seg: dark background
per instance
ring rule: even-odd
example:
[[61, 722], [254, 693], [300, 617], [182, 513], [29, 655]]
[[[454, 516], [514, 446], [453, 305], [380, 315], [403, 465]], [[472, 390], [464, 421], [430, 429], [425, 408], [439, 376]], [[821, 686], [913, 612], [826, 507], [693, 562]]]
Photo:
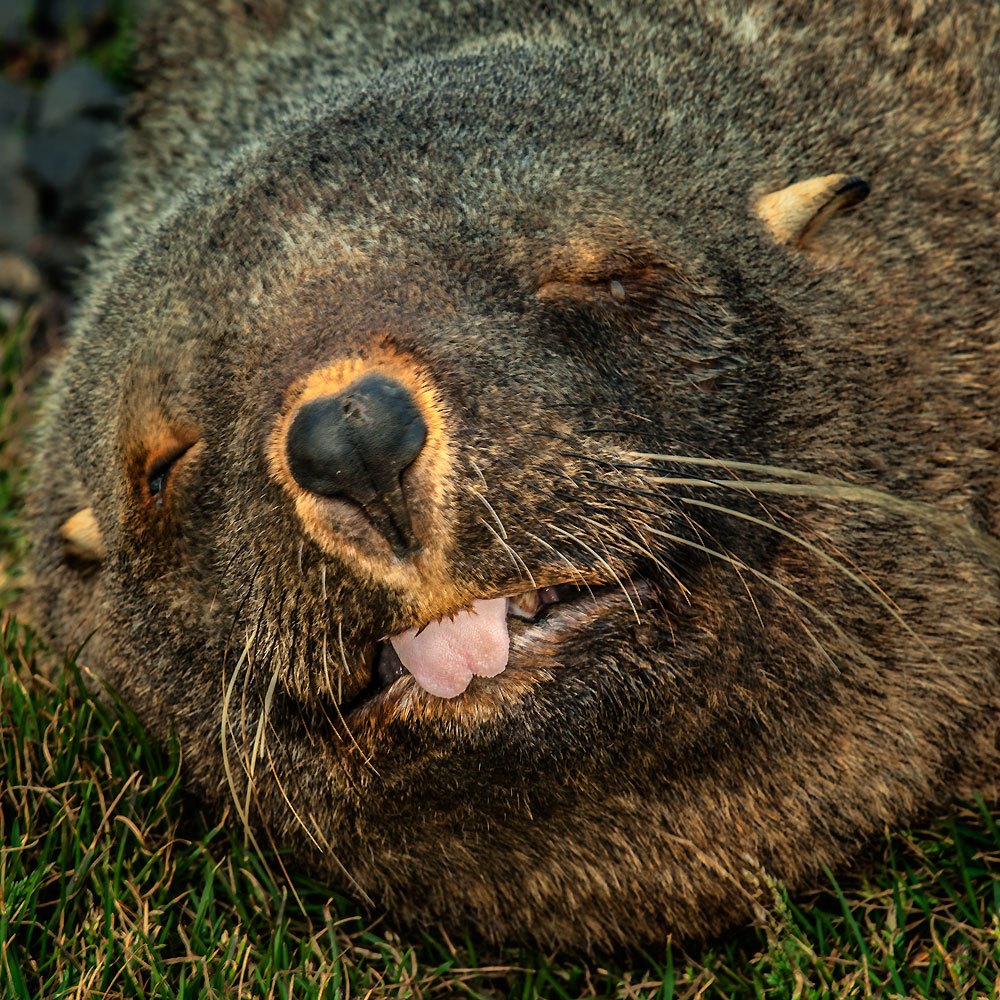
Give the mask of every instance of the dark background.
[[37, 319], [36, 336], [47, 342], [60, 337], [69, 314], [73, 286], [85, 261], [85, 250], [100, 212], [119, 143], [119, 134], [126, 107], [135, 5], [131, 0], [0, 0], [0, 322], [12, 323], [30, 303]]

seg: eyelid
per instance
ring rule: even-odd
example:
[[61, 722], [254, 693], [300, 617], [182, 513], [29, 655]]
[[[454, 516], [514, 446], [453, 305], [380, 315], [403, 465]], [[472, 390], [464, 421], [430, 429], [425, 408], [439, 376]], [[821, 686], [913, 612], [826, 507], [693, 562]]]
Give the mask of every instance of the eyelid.
[[[616, 293], [618, 288], [624, 292], [624, 286], [618, 277], [598, 281], [557, 279], [547, 281], [536, 290], [536, 294], [542, 299], [555, 298], [592, 298], [596, 295], [605, 294], [617, 301], [621, 301]], [[612, 291], [611, 285], [617, 286], [616, 290]]]
[[668, 269], [651, 254], [634, 253], [610, 255], [595, 261], [577, 262], [572, 266], [553, 267], [535, 287], [536, 294], [543, 299], [551, 297], [575, 297], [606, 294], [619, 305], [635, 291], [642, 295], [651, 287], [660, 285]]
[[622, 305], [638, 294], [640, 299], [648, 295], [651, 289], [657, 286], [658, 270], [654, 264], [626, 269], [610, 269], [599, 277], [577, 275], [573, 277], [556, 276], [547, 280], [536, 288], [536, 294], [544, 300], [565, 298], [580, 299], [606, 298], [615, 305]]
[[550, 284], [601, 285], [613, 280], [625, 281], [648, 274], [658, 268], [659, 260], [656, 254], [649, 249], [636, 246], [590, 251], [574, 247], [572, 254], [563, 253], [549, 262], [549, 265], [536, 281], [537, 291]]
[[[177, 441], [169, 448], [163, 449], [151, 456], [147, 463], [144, 481], [147, 500], [154, 503], [158, 506], [162, 506], [163, 498], [172, 472], [177, 464], [197, 443], [197, 439]], [[154, 490], [154, 485], [157, 480], [162, 480], [160, 486]]]

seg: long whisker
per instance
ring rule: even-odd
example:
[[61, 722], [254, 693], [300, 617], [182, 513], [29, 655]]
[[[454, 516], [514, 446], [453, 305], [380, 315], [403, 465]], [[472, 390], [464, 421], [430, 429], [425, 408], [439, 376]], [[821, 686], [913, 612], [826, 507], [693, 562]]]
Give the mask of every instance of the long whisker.
[[724, 547], [720, 546], [720, 550], [730, 565], [746, 592], [757, 619], [763, 629], [765, 627], [764, 620], [757, 602], [750, 586], [740, 569], [740, 561], [735, 557], [731, 551]]
[[[898, 607], [878, 585], [845, 553], [829, 539], [823, 539], [835, 555], [844, 564], [849, 565], [874, 592], [882, 596], [890, 607], [898, 611]], [[717, 508], [722, 512], [745, 518], [766, 527], [778, 524], [774, 513], [761, 498], [753, 496], [771, 524], [765, 524], [750, 515], [738, 512], [731, 508]], [[723, 467], [730, 472], [734, 480], [742, 485], [752, 494], [751, 484], [745, 482], [732, 471], [732, 463], [723, 463]], [[683, 497], [674, 499], [683, 503], [701, 505], [712, 509], [712, 505], [705, 501], [698, 501], [693, 498]], [[799, 520], [783, 510], [779, 510], [780, 516], [793, 521]], [[793, 533], [790, 537], [804, 544], [804, 538]], [[783, 471], [793, 474], [796, 470], [788, 469]], [[779, 470], [774, 466], [765, 466], [771, 470]], [[719, 481], [711, 481], [713, 486]], [[832, 563], [837, 566], [835, 558]]]
[[266, 736], [266, 729], [274, 693], [279, 675], [279, 664], [275, 663], [264, 699], [263, 708], [259, 715], [254, 742], [248, 765], [248, 777], [245, 807], [245, 813], [249, 814], [250, 805], [257, 760], [262, 757]]
[[[344, 774], [345, 779], [355, 792], [360, 792], [360, 789], [341, 753], [335, 753], [332, 758]], [[336, 725], [325, 708], [325, 699], [319, 698], [316, 703], [331, 731], [338, 731]], [[323, 655], [326, 659], [326, 635], [324, 634]], [[328, 669], [324, 661], [324, 674], [328, 676]], [[342, 726], [344, 723], [342, 715], [340, 715]]]
[[227, 562], [221, 574], [214, 590], [208, 606], [208, 612], [211, 613], [214, 609], [223, 582], [228, 576], [230, 570], [234, 562], [242, 553], [238, 548]]
[[[229, 706], [235, 685], [247, 656], [250, 644], [250, 638], [248, 634], [243, 652], [237, 662], [228, 684], [224, 689], [221, 718], [220, 742], [224, 768], [233, 801], [246, 834], [248, 830], [248, 824], [246, 814], [241, 805], [229, 757], [229, 749], [227, 741], [227, 731], [232, 732], [232, 727], [229, 716]], [[225, 668], [223, 664], [223, 680], [225, 683]]]
[[[769, 575], [761, 576], [761, 572], [745, 564], [723, 546], [719, 545], [723, 557], [729, 564], [741, 582], [754, 609], [757, 618], [763, 629], [765, 625], [760, 609], [751, 589], [740, 568], [744, 566], [767, 582], [771, 581]], [[839, 670], [829, 652], [821, 641], [810, 629], [801, 615], [796, 615], [796, 620], [806, 633], [825, 659], [835, 671]], [[685, 519], [695, 530], [700, 539], [705, 527], [685, 514]], [[860, 652], [860, 646], [852, 639], [848, 639], [848, 645]], [[787, 587], [787, 593], [798, 601], [801, 596]], [[768, 528], [775, 527], [770, 522], [755, 518]], [[706, 531], [710, 539], [717, 545], [719, 544], [712, 534]], [[847, 639], [844, 633], [840, 632], [842, 638]], [[832, 623], [832, 619], [827, 616], [827, 620]], [[684, 500], [690, 498], [678, 498]]]
[[[685, 598], [690, 599], [688, 590], [672, 569], [660, 560], [637, 531], [635, 538], [631, 538], [624, 532], [603, 520], [599, 524], [592, 518], [587, 518], [587, 529], [597, 530], [600, 543], [607, 553], [607, 546], [600, 532], [613, 535], [621, 539], [627, 547], [649, 559], [674, 581]], [[565, 554], [557, 549], [547, 540], [539, 535], [526, 529], [523, 522], [535, 520], [533, 513], [518, 504], [522, 512], [521, 530], [530, 538], [550, 551], [565, 564], [588, 592], [592, 592], [579, 569]], [[577, 507], [581, 505], [603, 516], [608, 512], [582, 500], [577, 492], [569, 497]], [[557, 510], [544, 505], [537, 508], [552, 515], [554, 519], [561, 520], [572, 514], [570, 510]], [[564, 478], [578, 486], [577, 481], [560, 470], [551, 470], [551, 478]], [[538, 490], [555, 501], [563, 500], [563, 494], [547, 490]], [[605, 566], [615, 573], [606, 560], [602, 560]], [[552, 530], [552, 521], [546, 525], [547, 530]], [[621, 581], [616, 574], [616, 579], [621, 587]], [[591, 548], [591, 554], [598, 555]], [[574, 534], [573, 539], [580, 541]], [[656, 497], [660, 494], [649, 494]]]
[[[265, 825], [264, 830], [270, 843], [274, 855], [284, 877], [285, 886], [290, 890], [301, 913], [305, 916], [307, 912], [303, 902], [285, 865], [271, 830], [269, 826]], [[268, 873], [272, 881], [276, 881], [269, 867], [265, 864], [265, 869]], [[253, 841], [262, 862], [263, 858], [258, 845]]]
[[550, 529], [570, 539], [588, 552], [602, 565], [608, 570], [617, 585], [621, 589], [629, 604], [637, 623], [641, 625], [641, 619], [630, 594], [618, 574], [607, 560], [598, 553], [595, 549], [584, 542], [576, 535], [556, 525], [552, 525]]
[[520, 575], [527, 578], [530, 583], [532, 589], [537, 589], [537, 583], [526, 563], [517, 553], [497, 532], [485, 519], [481, 518], [478, 521], [485, 526], [491, 533], [508, 555]]
[[[262, 732], [260, 723], [263, 718], [263, 712], [259, 715], [256, 735], [252, 744], [248, 739], [249, 724], [248, 719], [248, 698], [252, 684], [256, 684], [255, 667], [257, 660], [258, 644], [263, 637], [261, 629], [267, 602], [263, 600], [245, 662], [244, 678], [241, 690], [240, 707], [240, 729], [242, 738], [243, 758], [243, 766], [247, 779], [247, 800], [246, 811], [249, 816], [249, 804], [254, 787], [254, 757], [256, 741], [260, 738]], [[274, 661], [274, 652], [278, 636], [282, 633], [279, 627], [262, 661], [269, 662]], [[276, 673], [271, 676], [273, 684]]]
[[680, 579], [671, 567], [656, 555], [648, 544], [644, 544], [639, 538], [639, 530], [630, 519], [626, 517], [636, 534], [635, 538], [609, 524], [602, 526], [602, 530], [617, 537], [628, 547], [648, 559], [677, 585], [679, 592], [684, 599], [690, 603], [690, 590]]
[[[329, 665], [328, 642], [329, 638], [328, 625], [324, 622], [322, 637], [321, 652], [321, 661], [323, 677], [325, 682], [326, 689], [333, 696], [334, 685], [330, 676]], [[337, 691], [335, 699], [338, 703], [342, 700], [342, 681], [340, 676], [337, 677]]]
[[[244, 758], [243, 769], [247, 779], [247, 803], [241, 806], [236, 780], [233, 772], [227, 735], [235, 737], [230, 714], [230, 707], [235, 686], [241, 673], [245, 674], [243, 685], [244, 696], [249, 682], [250, 666], [255, 656], [262, 632], [267, 601], [263, 599], [251, 634], [248, 628], [242, 652], [227, 685], [225, 675], [227, 659], [236, 625], [255, 590], [260, 572], [266, 560], [266, 556], [262, 556], [255, 567], [249, 583], [236, 611], [225, 642], [221, 663], [223, 688], [222, 710], [220, 714], [220, 748], [224, 770], [232, 801], [244, 831], [244, 841], [253, 848], [264, 869], [273, 880], [273, 872], [251, 827], [249, 816], [249, 805], [254, 785], [253, 771]], [[270, 831], [265, 823], [264, 827], [270, 839]], [[265, 698], [265, 717], [268, 709]]]
[[[247, 805], [241, 813], [231, 772], [227, 774], [234, 799], [234, 804], [243, 821], [245, 843], [249, 837], [249, 802], [253, 788], [253, 774], [247, 760], [247, 693], [258, 643], [261, 638], [267, 599], [261, 601], [252, 634], [248, 630], [243, 650], [229, 687], [224, 689], [222, 719], [223, 737], [227, 728], [235, 739], [235, 733], [230, 720], [229, 709], [232, 699], [233, 686], [238, 675], [243, 673], [240, 702], [240, 728], [243, 752], [241, 756], [242, 766], [247, 779]], [[256, 587], [257, 576], [263, 563], [261, 559], [240, 605], [240, 612], [246, 604]], [[223, 683], [225, 686], [225, 667], [229, 644], [229, 638], [223, 656], [222, 671]], [[229, 767], [229, 760], [223, 739], [223, 749], [224, 763]], [[235, 617], [229, 635], [231, 636], [236, 621]]]
[[484, 489], [488, 488], [486, 479], [478, 463], [474, 460], [470, 460], [472, 466]]
[[[591, 490], [579, 490], [580, 476], [571, 477], [563, 470], [555, 470], [552, 478], [563, 478], [573, 483], [577, 492], [570, 498], [570, 510], [549, 512], [560, 518], [579, 516], [579, 506], [592, 507], [584, 498], [594, 487], [618, 489], [662, 502], [666, 497], [658, 490], [665, 486], [737, 490], [752, 496], [756, 493], [820, 498], [872, 504], [891, 513], [916, 516], [939, 525], [943, 519], [950, 519], [952, 530], [975, 538], [976, 546], [1000, 557], [1000, 545], [988, 538], [980, 538], [972, 526], [931, 506], [830, 476], [760, 463], [719, 460], [705, 456], [661, 455], [635, 451], [621, 454], [638, 462], [675, 463], [722, 470], [734, 478], [726, 479], [666, 475], [660, 470], [642, 465], [622, 465], [600, 456], [580, 454], [571, 457], [608, 466], [619, 472], [631, 472], [657, 491], [643, 491], [631, 485], [583, 479]], [[764, 518], [688, 496], [669, 497], [674, 508], [700, 536], [704, 528], [685, 514], [685, 508], [698, 507], [742, 519], [790, 539], [841, 573], [888, 613], [909, 634], [927, 648], [890, 599], [860, 571], [853, 570], [819, 546], [777, 524], [774, 514], [758, 497]], [[777, 588], [826, 621], [833, 621], [820, 609], [766, 573], [743, 562], [715, 540], [697, 542], [654, 528], [631, 526], [639, 541], [620, 529], [621, 517], [616, 525], [601, 520], [600, 532], [651, 559], [680, 586], [680, 581], [641, 535], [652, 533], [729, 563], [742, 581], [759, 619], [761, 613], [743, 573], [748, 573]], [[793, 482], [778, 482], [770, 479], [740, 480], [738, 472], [785, 478]], [[575, 535], [561, 531], [597, 558], [598, 553]], [[664, 512], [646, 509], [646, 513], [661, 517]], [[598, 527], [592, 518], [585, 519], [592, 530]], [[842, 640], [849, 639], [840, 628], [836, 629]]]
[[[272, 701], [280, 671], [280, 661], [278, 661], [273, 671], [264, 700], [263, 709], [258, 722], [257, 737], [249, 764], [248, 783], [245, 807], [246, 814], [249, 818], [251, 796], [255, 789], [255, 766], [258, 754], [262, 760], [265, 753], [276, 784], [295, 820], [318, 849], [319, 844], [294, 808], [282, 784], [276, 768], [271, 748], [266, 742], [265, 735]], [[279, 854], [278, 861], [288, 881], [288, 875]], [[270, 829], [265, 825], [268, 838], [275, 847]], [[301, 902], [292, 886], [293, 893], [301, 906]], [[275, 643], [273, 641], [271, 649], [272, 658]]]
[[[356, 739], [353, 732], [347, 724], [340, 710], [340, 704], [339, 699], [335, 704], [336, 711], [344, 730], [348, 733], [352, 744], [361, 756], [365, 765], [378, 777], [378, 772], [371, 761], [371, 757], [367, 755]], [[342, 668], [346, 677], [350, 670], [347, 660], [343, 639], [343, 632], [342, 623], [338, 621], [338, 642]]]
[[[590, 592], [590, 588], [581, 571], [569, 558], [548, 540], [527, 528], [528, 524], [537, 524], [536, 512], [525, 506], [520, 496], [505, 494], [505, 502], [519, 513], [519, 531], [548, 550], [567, 567], [578, 581], [580, 586]], [[533, 588], [537, 588], [537, 580], [525, 562], [516, 551], [506, 543], [507, 534], [505, 528], [503, 538], [483, 519], [479, 520], [506, 550], [520, 575], [527, 578]], [[543, 507], [542, 509], [558, 518], [562, 516], [559, 512]], [[476, 470], [485, 487], [485, 479], [477, 465]], [[485, 500], [480, 493], [474, 490], [469, 490], [481, 500]], [[489, 506], [498, 523], [499, 518], [491, 504]], [[547, 496], [554, 496], [550, 492], [542, 490]], [[549, 524], [545, 524], [545, 530], [549, 529]], [[504, 528], [501, 521], [497, 526]]]
[[485, 495], [472, 487], [468, 485], [467, 491], [477, 498], [486, 508], [494, 520], [504, 541], [508, 538], [508, 533], [494, 507], [490, 504]]
[[[223, 688], [220, 740], [223, 765], [232, 800], [244, 832], [244, 839], [254, 850], [268, 874], [274, 877], [250, 822], [251, 803], [255, 795], [259, 761], [266, 760], [275, 785], [294, 820], [317, 849], [323, 849], [331, 857], [360, 897], [372, 906], [371, 899], [326, 841], [316, 835], [295, 807], [280, 777], [268, 736], [277, 737], [270, 718], [281, 670], [280, 657], [274, 657], [275, 646], [285, 631], [279, 623], [274, 629], [270, 653], [258, 659], [258, 644], [263, 636], [268, 600], [266, 596], [261, 597], [259, 611], [252, 630], [248, 629], [243, 649], [231, 676], [226, 680], [226, 657], [235, 628], [256, 589], [257, 581], [266, 558], [261, 556], [233, 619], [222, 660]], [[247, 689], [252, 680], [254, 662], [271, 662], [273, 666], [256, 723], [252, 741], [247, 739]], [[233, 741], [237, 741], [232, 708], [236, 687], [242, 677], [241, 719], [245, 746], [249, 743], [249, 753], [240, 754], [245, 782], [245, 796], [240, 795], [232, 761]], [[301, 910], [305, 909], [279, 855], [277, 861]], [[352, 741], [373, 773], [378, 773], [351, 733]], [[326, 595], [326, 568], [324, 564], [320, 576], [321, 592]], [[354, 781], [340, 755], [335, 755], [349, 781]], [[264, 831], [276, 850], [270, 830], [265, 822]], [[324, 634], [324, 670], [328, 670], [327, 659]], [[341, 636], [341, 656], [346, 662]]]
[[[690, 497], [674, 496], [670, 500], [676, 505], [698, 506], [745, 520], [785, 536], [801, 545], [846, 575], [849, 579], [886, 609], [904, 629], [921, 642], [920, 638], [904, 621], [897, 606], [884, 592], [839, 550], [835, 550], [841, 561], [806, 540], [800, 535], [779, 527], [773, 512], [757, 497], [758, 502], [767, 516], [766, 520], [738, 510]], [[631, 487], [614, 484], [613, 488], [635, 495], [654, 497], [658, 495], [647, 491], [636, 490]], [[592, 485], [601, 485], [609, 489], [608, 484], [602, 484], [592, 480], [586, 480]], [[688, 519], [693, 528], [697, 523]], [[845, 563], [850, 563], [854, 570], [849, 569]]]
[[255, 568], [245, 592], [233, 616], [223, 649], [222, 660], [222, 667], [224, 672], [227, 657], [233, 635], [246, 605], [254, 591], [257, 579], [266, 559], [266, 555], [262, 555]]
[[[537, 589], [537, 584], [528, 566], [512, 546], [507, 541], [509, 536], [507, 530], [498, 514], [485, 495], [470, 485], [466, 485], [467, 490], [483, 504], [497, 525], [496, 530], [485, 519], [479, 518], [480, 522], [490, 531], [507, 554], [520, 574], [526, 577], [533, 589]], [[488, 488], [483, 474], [479, 466], [473, 463], [484, 490]]]
[[[275, 784], [286, 803], [293, 818], [318, 850], [321, 846], [319, 841], [293, 805], [280, 778], [274, 756], [265, 737], [262, 741], [261, 759], [266, 755]], [[266, 724], [265, 734], [268, 729], [277, 740], [277, 735], [270, 723], [270, 709], [280, 670], [280, 661], [272, 674], [264, 702], [264, 711], [258, 724], [258, 734], [261, 734], [261, 722]], [[251, 794], [255, 787], [253, 783], [254, 777], [253, 762], [255, 758], [251, 757], [250, 782], [247, 791], [246, 813], [248, 817]], [[355, 787], [353, 779], [345, 763], [339, 754], [334, 756], [350, 784]], [[318, 703], [325, 716], [322, 698]], [[331, 728], [335, 728], [332, 722], [327, 716], [327, 721]], [[279, 857], [279, 863], [287, 876], [283, 863]], [[272, 644], [272, 656], [274, 646], [278, 642], [276, 637]], [[267, 829], [268, 838], [273, 842], [270, 830]]]
[[245, 841], [251, 844], [269, 877], [274, 880], [273, 874], [262, 849], [250, 825], [248, 815], [241, 805], [230, 761], [226, 735], [231, 728], [229, 721], [229, 705], [237, 678], [243, 668], [251, 640], [249, 635], [244, 649], [224, 693], [220, 736], [223, 764], [233, 803], [243, 826]]
[[739, 567], [757, 577], [804, 606], [819, 618], [827, 622], [841, 640], [848, 646], [857, 650], [866, 660], [870, 659], [850, 637], [838, 626], [833, 618], [812, 602], [797, 593], [774, 577], [746, 563], [742, 560], [729, 556], [722, 552], [684, 538], [675, 534], [650, 527], [648, 530], [678, 545], [685, 546], [715, 558]]
[[[763, 627], [764, 623], [760, 610], [751, 588], [742, 574], [735, 558], [724, 546], [719, 545], [718, 541], [699, 523], [682, 511], [679, 511], [699, 539], [704, 533], [717, 545], [743, 585], [757, 617]], [[637, 491], [625, 486], [613, 484], [615, 488], [633, 495], [637, 493], [647, 496], [657, 496], [643, 491]], [[621, 536], [623, 534], [609, 525], [601, 525], [604, 531]], [[670, 576], [682, 588], [682, 592], [688, 594], [687, 590], [673, 572], [667, 569]], [[612, 484], [603, 484], [587, 479], [588, 485], [601, 485], [606, 487]], [[647, 544], [645, 554], [652, 555]], [[654, 560], [662, 566], [662, 562], [653, 556]]]
[[989, 558], [993, 564], [1000, 563], [1000, 542], [974, 526], [960, 515], [951, 514], [928, 502], [904, 499], [882, 490], [861, 486], [826, 476], [773, 466], [742, 462], [723, 462], [712, 459], [670, 455], [653, 455], [642, 453], [627, 453], [635, 459], [731, 468], [801, 480], [797, 483], [784, 483], [766, 480], [756, 481], [697, 479], [681, 476], [645, 475], [647, 481], [661, 485], [677, 485], [740, 490], [744, 492], [806, 497], [862, 503], [945, 530], [974, 551]]
[[680, 502], [712, 510], [750, 522], [789, 539], [802, 547], [840, 572], [887, 611], [890, 615], [902, 628], [922, 645], [935, 659], [939, 659], [901, 615], [897, 607], [875, 588], [870, 585], [860, 576], [828, 553], [806, 539], [771, 522], [740, 511], [692, 498], [682, 498]]
[[636, 452], [624, 452], [623, 455], [638, 461], [648, 461], [719, 468], [754, 473], [760, 475], [788, 478], [819, 485], [836, 485], [840, 486], [855, 485], [830, 476], [787, 467], [741, 461], [716, 459], [705, 456], [691, 456], [664, 454], [665, 455]]
[[317, 849], [320, 849], [320, 843], [313, 835], [311, 831], [294, 806], [290, 798], [286, 792], [277, 770], [273, 756], [269, 747], [266, 748], [268, 761], [273, 778], [278, 789], [293, 817], [299, 826]]
[[547, 540], [540, 536], [529, 531], [525, 530], [526, 535], [550, 551], [569, 568], [579, 582], [580, 586], [588, 590], [593, 596], [589, 586], [579, 568], [573, 564], [565, 554], [561, 552]]
[[[280, 666], [273, 654], [273, 644], [268, 659], [274, 666], [262, 704], [262, 710], [258, 713], [255, 731], [249, 752], [245, 757], [244, 764], [248, 777], [252, 780], [255, 773], [255, 766], [262, 748], [263, 732], [266, 722], [267, 711], [266, 707], [276, 685]], [[249, 682], [245, 678], [243, 686], [244, 700]], [[248, 668], [244, 674], [249, 675], [252, 671]], [[244, 731], [244, 747], [246, 747], [246, 735]], [[246, 663], [251, 664], [250, 656]]]
[[[648, 558], [670, 578], [676, 583], [682, 595], [688, 601], [690, 596], [689, 590], [670, 567], [657, 557], [630, 518], [626, 518], [636, 533], [635, 539], [630, 537], [604, 518], [599, 526], [602, 532], [618, 537], [632, 550]], [[580, 496], [572, 496], [576, 504], [603, 516], [608, 513], [590, 502], [581, 500]], [[640, 491], [614, 484], [614, 488], [624, 490], [633, 496], [638, 494], [662, 500], [662, 494]], [[587, 478], [584, 483], [606, 489], [612, 485]], [[701, 526], [680, 512], [700, 537]], [[563, 494], [559, 492], [549, 494], [555, 499], [562, 498]], [[552, 478], [558, 478], [563, 474], [553, 471]], [[593, 518], [589, 518], [590, 525], [594, 526]], [[602, 545], [607, 549], [602, 538]]]

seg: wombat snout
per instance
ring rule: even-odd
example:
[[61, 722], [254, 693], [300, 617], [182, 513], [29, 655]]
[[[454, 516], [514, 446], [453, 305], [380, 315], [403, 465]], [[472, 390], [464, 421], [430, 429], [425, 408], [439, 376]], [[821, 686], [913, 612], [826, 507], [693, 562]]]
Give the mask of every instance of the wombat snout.
[[318, 397], [302, 404], [293, 417], [285, 442], [289, 470], [296, 483], [308, 492], [325, 497], [349, 500], [360, 506], [399, 557], [412, 554], [421, 547], [412, 529], [400, 475], [418, 458], [426, 440], [427, 426], [410, 392], [405, 386], [381, 373], [363, 375], [340, 393]]

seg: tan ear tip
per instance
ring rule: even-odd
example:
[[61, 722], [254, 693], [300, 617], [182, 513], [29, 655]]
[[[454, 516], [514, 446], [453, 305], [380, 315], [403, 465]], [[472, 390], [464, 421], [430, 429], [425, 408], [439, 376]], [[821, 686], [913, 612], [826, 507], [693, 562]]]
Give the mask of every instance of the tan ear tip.
[[88, 561], [101, 562], [105, 555], [104, 543], [92, 508], [88, 507], [77, 512], [62, 525], [58, 532], [63, 537], [66, 553]]
[[870, 184], [857, 175], [832, 174], [808, 179], [769, 193], [758, 199], [755, 205], [756, 212], [779, 242], [798, 245], [802, 245], [823, 226], [830, 217], [853, 207], [863, 201], [870, 192]]

